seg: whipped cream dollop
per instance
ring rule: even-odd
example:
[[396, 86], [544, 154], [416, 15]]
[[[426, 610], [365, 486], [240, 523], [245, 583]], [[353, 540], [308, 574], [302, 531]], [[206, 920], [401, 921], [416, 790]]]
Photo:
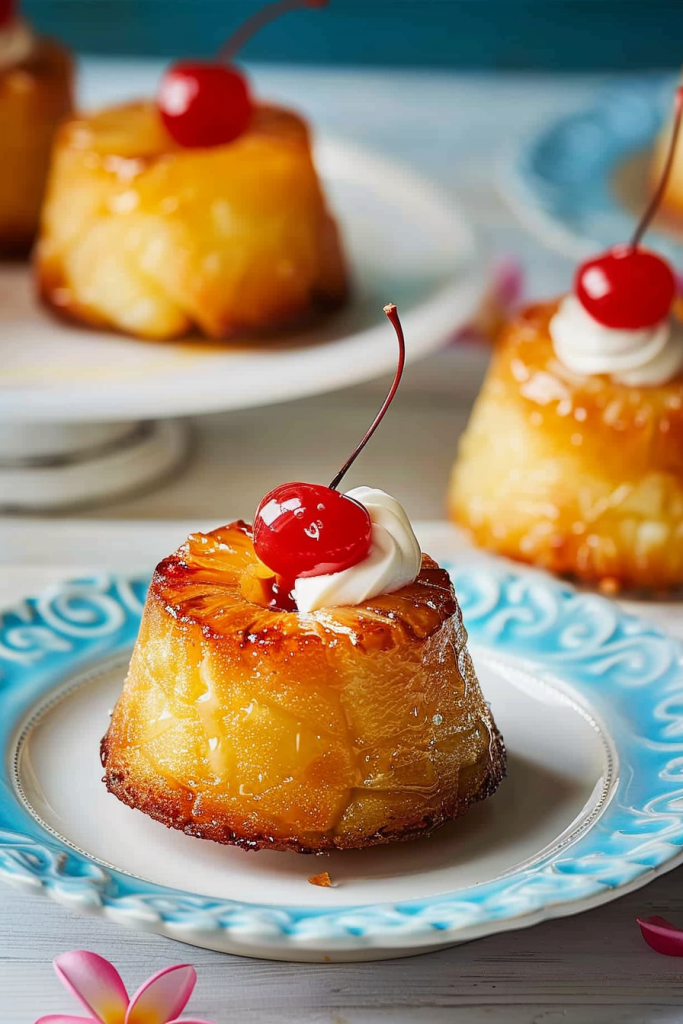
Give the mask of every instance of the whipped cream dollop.
[[0, 71], [4, 70], [21, 63], [31, 55], [35, 45], [35, 35], [26, 21], [16, 18], [0, 29]]
[[589, 314], [575, 295], [571, 294], [564, 298], [550, 323], [550, 332], [555, 352], [561, 363], [571, 371], [581, 374], [605, 374], [611, 376], [616, 382], [635, 387], [661, 385], [673, 379], [683, 368], [683, 327], [670, 317], [651, 327], [635, 330], [610, 328], [602, 324]]
[[356, 605], [382, 594], [392, 593], [413, 582], [418, 576], [421, 566], [421, 550], [405, 511], [399, 502], [382, 490], [366, 487], [358, 487], [346, 493], [366, 507], [372, 523], [371, 551], [363, 561], [337, 573], [296, 579], [294, 594], [299, 612], [307, 613], [326, 608]]

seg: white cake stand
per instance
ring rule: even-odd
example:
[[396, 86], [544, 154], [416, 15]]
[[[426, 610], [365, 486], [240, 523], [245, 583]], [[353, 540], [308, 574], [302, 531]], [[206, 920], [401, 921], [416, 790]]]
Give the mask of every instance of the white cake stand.
[[347, 143], [325, 139], [317, 145], [316, 160], [343, 233], [353, 275], [354, 293], [349, 306], [322, 326], [268, 343], [209, 344], [196, 338], [172, 343], [146, 342], [58, 323], [36, 305], [28, 267], [0, 266], [0, 511], [27, 512], [58, 510], [109, 499], [148, 486], [171, 473], [187, 453], [187, 429], [178, 417], [270, 404], [343, 387], [380, 375], [395, 366], [395, 341], [381, 310], [388, 301], [398, 303], [407, 338], [408, 360], [416, 360], [442, 344], [469, 320], [486, 286], [482, 248], [472, 227], [454, 202], [417, 175]]

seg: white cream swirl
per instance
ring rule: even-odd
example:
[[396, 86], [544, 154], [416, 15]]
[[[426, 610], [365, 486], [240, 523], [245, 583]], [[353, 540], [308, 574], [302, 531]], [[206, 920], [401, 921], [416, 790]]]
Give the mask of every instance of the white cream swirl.
[[550, 332], [555, 352], [560, 362], [570, 370], [580, 374], [608, 374], [618, 383], [635, 387], [660, 385], [668, 382], [683, 370], [683, 328], [670, 317], [649, 328], [632, 330], [610, 328], [600, 323], [591, 316], [574, 294], [564, 297], [550, 323]]
[[383, 491], [368, 487], [358, 487], [346, 493], [367, 508], [372, 524], [372, 535], [370, 552], [362, 562], [336, 573], [296, 579], [294, 594], [299, 612], [306, 613], [326, 608], [356, 605], [379, 595], [395, 592], [417, 579], [421, 566], [421, 550], [406, 513], [398, 501]]
[[35, 45], [35, 35], [26, 21], [16, 18], [7, 25], [0, 29], [0, 72], [21, 63], [31, 55]]

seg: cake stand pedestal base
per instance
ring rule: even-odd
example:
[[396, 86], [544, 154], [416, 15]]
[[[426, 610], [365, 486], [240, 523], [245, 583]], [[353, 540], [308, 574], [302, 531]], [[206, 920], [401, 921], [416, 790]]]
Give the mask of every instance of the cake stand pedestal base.
[[131, 494], [168, 476], [185, 458], [188, 448], [188, 428], [181, 420], [151, 422], [50, 424], [0, 423], [0, 513], [35, 513], [64, 511], [79, 506], [97, 504]]

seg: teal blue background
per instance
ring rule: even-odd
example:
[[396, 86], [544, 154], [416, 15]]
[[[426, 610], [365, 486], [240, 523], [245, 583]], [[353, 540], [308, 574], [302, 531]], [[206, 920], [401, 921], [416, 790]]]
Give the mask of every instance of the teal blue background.
[[[245, 57], [258, 60], [323, 64], [390, 65], [464, 69], [589, 70], [617, 69], [628, 70], [675, 67], [683, 63], [683, 0], [438, 0], [333, 0], [327, 10], [292, 13], [266, 29], [245, 49]], [[260, 0], [24, 0], [25, 11], [43, 29], [60, 36], [82, 53], [161, 56], [210, 54], [244, 17], [261, 5]]]

